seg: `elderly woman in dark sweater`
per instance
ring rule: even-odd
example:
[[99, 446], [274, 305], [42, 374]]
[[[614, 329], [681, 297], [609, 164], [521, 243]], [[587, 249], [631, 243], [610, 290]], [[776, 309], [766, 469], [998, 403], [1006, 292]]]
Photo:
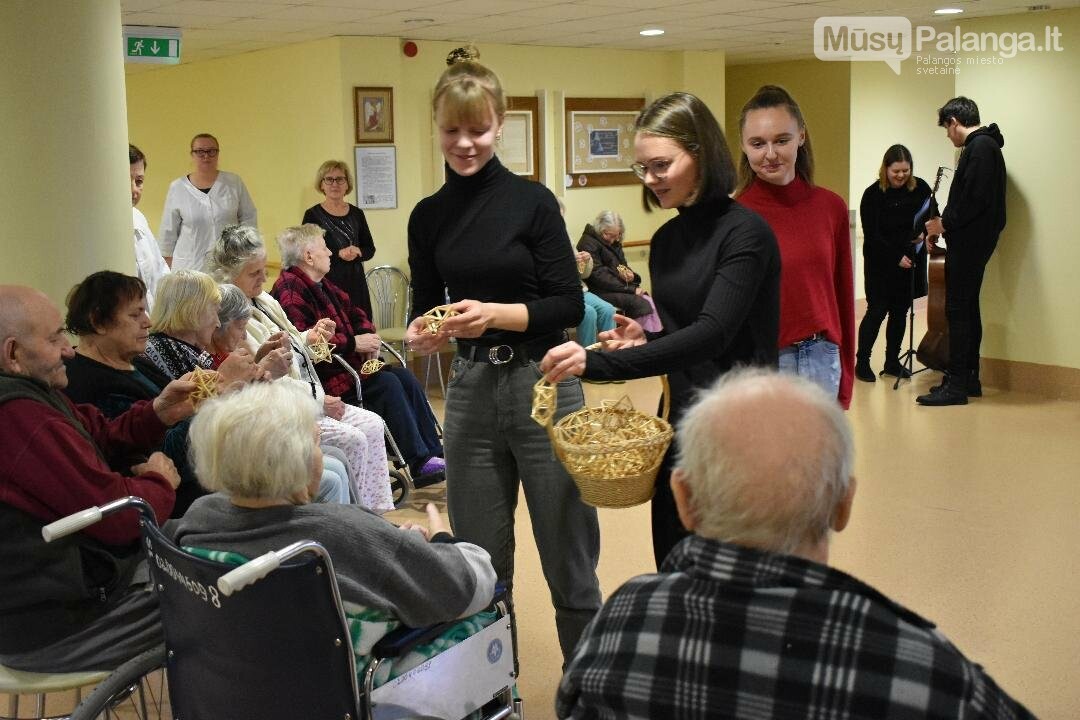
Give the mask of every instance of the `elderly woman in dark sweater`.
[[641, 287], [641, 277], [628, 266], [621, 242], [626, 231], [621, 215], [608, 209], [598, 214], [593, 224], [587, 224], [576, 246], [578, 250], [588, 252], [593, 260], [593, 272], [584, 280], [590, 291], [620, 309], [624, 316], [638, 318], [651, 314], [654, 310]]
[[[660, 333], [646, 333], [638, 322], [616, 315], [617, 329], [599, 335], [611, 352], [588, 352], [575, 342], [562, 345], [548, 353], [540, 365], [551, 381], [578, 375], [591, 379], [627, 379], [667, 374], [670, 382], [672, 423], [677, 422], [698, 391], [710, 386], [717, 377], [738, 365], [777, 366], [780, 259], [775, 237], [761, 217], [729, 199], [735, 180], [735, 170], [721, 129], [707, 107], [692, 94], [675, 93], [659, 99], [641, 113], [635, 122], [635, 172], [644, 183], [643, 196], [647, 208], [677, 209], [679, 214], [656, 231], [651, 242], [650, 268], [657, 308], [664, 327]], [[652, 505], [652, 523], [655, 560], [658, 568], [674, 544], [688, 534], [678, 519], [669, 485], [678, 436], [661, 464]]]

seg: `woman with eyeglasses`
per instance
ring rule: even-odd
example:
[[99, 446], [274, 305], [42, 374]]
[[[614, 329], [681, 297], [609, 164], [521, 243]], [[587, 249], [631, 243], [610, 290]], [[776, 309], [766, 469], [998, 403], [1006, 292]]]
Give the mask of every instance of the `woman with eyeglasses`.
[[[674, 93], [661, 98], [640, 113], [635, 123], [633, 172], [643, 181], [643, 201], [647, 211], [657, 208], [678, 210], [678, 214], [658, 229], [652, 238], [649, 264], [655, 303], [664, 329], [647, 333], [637, 321], [617, 314], [616, 329], [598, 335], [606, 343], [602, 351], [587, 351], [577, 343], [566, 343], [550, 350], [540, 364], [551, 382], [575, 375], [597, 380], [627, 379], [667, 375], [671, 394], [670, 420], [676, 425], [697, 394], [733, 367], [745, 365], [776, 367], [779, 312], [780, 257], [775, 237], [762, 218], [728, 198], [735, 184], [735, 169], [721, 128], [703, 101], [688, 93]], [[678, 435], [662, 461], [651, 508], [654, 554], [658, 568], [677, 541], [689, 534], [678, 518], [670, 486], [671, 472], [679, 441]]]
[[324, 229], [326, 245], [332, 252], [330, 271], [327, 276], [334, 285], [346, 291], [353, 306], [359, 306], [369, 318], [374, 318], [363, 263], [374, 256], [376, 248], [363, 211], [346, 201], [345, 197], [353, 190], [352, 175], [346, 163], [338, 160], [327, 160], [318, 169], [315, 181], [316, 190], [324, 195], [324, 200], [305, 211], [301, 224], [316, 224]]
[[[505, 119], [506, 99], [497, 76], [466, 51], [451, 54], [450, 65], [436, 84], [433, 101], [434, 120], [446, 166], [446, 182], [435, 194], [418, 202], [407, 226], [415, 313], [443, 304], [445, 287], [458, 314], [445, 320], [437, 334], [429, 332], [422, 316], [412, 321], [405, 339], [418, 354], [438, 351], [452, 335], [459, 340], [447, 387], [444, 429], [448, 508], [453, 529], [464, 539], [487, 549], [500, 579], [512, 588], [515, 545], [514, 521], [519, 491], [523, 491], [539, 556], [555, 610], [556, 629], [564, 660], [569, 658], [582, 631], [600, 607], [601, 595], [595, 570], [600, 552], [597, 511], [583, 503], [570, 476], [554, 458], [547, 434], [530, 417], [533, 385], [542, 377], [536, 362], [583, 319], [584, 302], [572, 247], [555, 198], [546, 187], [512, 174], [494, 152]], [[556, 389], [559, 416], [583, 406], [583, 391], [576, 377]]]
[[740, 122], [742, 157], [739, 168], [738, 202], [763, 216], [777, 236], [782, 260], [779, 370], [800, 375], [820, 386], [847, 410], [851, 401], [856, 351], [853, 273], [848, 211], [845, 201], [834, 192], [813, 184], [813, 156], [809, 134], [802, 112], [793, 97], [782, 86], [763, 85], [742, 108]]
[[158, 236], [163, 256], [173, 270], [188, 269], [202, 271], [218, 237], [225, 226], [238, 224], [257, 227], [257, 211], [245, 185], [238, 175], [218, 170], [219, 143], [213, 135], [202, 132], [193, 138], [190, 145], [193, 168], [191, 173], [170, 183]]

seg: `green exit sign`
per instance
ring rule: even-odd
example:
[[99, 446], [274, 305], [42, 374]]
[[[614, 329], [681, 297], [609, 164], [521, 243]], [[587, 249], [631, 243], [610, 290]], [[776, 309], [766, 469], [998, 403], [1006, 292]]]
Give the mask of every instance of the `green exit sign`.
[[169, 28], [138, 26], [124, 26], [125, 62], [145, 63], [178, 64], [180, 60], [180, 30], [176, 28]]

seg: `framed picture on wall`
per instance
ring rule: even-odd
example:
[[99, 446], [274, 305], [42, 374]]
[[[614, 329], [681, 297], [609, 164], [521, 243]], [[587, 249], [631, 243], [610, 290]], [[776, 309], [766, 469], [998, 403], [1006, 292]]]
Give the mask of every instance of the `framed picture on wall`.
[[564, 103], [566, 128], [566, 167], [572, 181], [569, 187], [574, 188], [636, 184], [637, 180], [629, 166], [634, 162], [632, 136], [634, 121], [645, 103], [643, 98], [566, 98]]
[[393, 89], [389, 87], [354, 87], [355, 144], [376, 143], [393, 143]]
[[535, 96], [515, 96], [507, 98], [508, 106], [504, 121], [502, 139], [496, 150], [500, 160], [508, 169], [520, 176], [539, 182], [540, 153], [539, 149], [541, 132], [539, 114], [539, 99]]

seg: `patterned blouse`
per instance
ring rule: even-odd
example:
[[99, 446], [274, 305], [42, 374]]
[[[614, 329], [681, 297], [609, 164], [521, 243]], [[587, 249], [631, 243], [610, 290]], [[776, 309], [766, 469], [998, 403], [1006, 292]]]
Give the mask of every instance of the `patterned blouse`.
[[198, 367], [209, 370], [214, 368], [213, 356], [207, 351], [202, 350], [187, 342], [167, 335], [163, 333], [152, 333], [148, 339], [145, 354], [153, 363], [158, 368], [172, 379], [176, 379]]

